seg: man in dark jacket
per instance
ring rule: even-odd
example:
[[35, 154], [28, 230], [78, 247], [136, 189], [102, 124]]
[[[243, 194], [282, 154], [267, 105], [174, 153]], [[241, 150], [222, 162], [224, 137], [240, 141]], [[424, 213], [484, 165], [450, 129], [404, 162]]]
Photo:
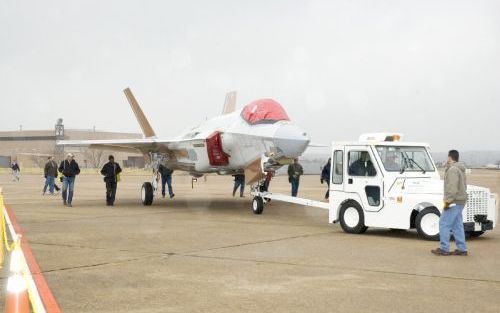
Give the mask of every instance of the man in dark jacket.
[[162, 183], [162, 197], [165, 197], [166, 192], [165, 191], [165, 186], [168, 185], [168, 189], [170, 198], [172, 198], [176, 195], [173, 193], [172, 182], [172, 178], [173, 170], [169, 168], [162, 164], [160, 164], [158, 170], [158, 171], [161, 175]]
[[298, 159], [294, 159], [294, 163], [289, 165], [287, 173], [288, 173], [289, 181], [291, 184], [291, 193], [292, 197], [296, 197], [298, 193], [299, 183], [301, 174], [302, 176], [303, 174], [303, 167], [299, 164]]
[[74, 159], [74, 155], [68, 152], [66, 160], [62, 161], [60, 165], [58, 171], [63, 174], [62, 180], [63, 184], [62, 191], [63, 204], [72, 207], [72, 202], [74, 191], [75, 177], [80, 174], [80, 169], [77, 163]]
[[240, 189], [240, 197], [244, 197], [245, 178], [245, 177], [244, 173], [240, 173], [233, 175], [234, 179], [233, 194], [232, 192], [233, 197], [234, 197], [239, 187]]
[[43, 190], [43, 194], [44, 196], [47, 190], [47, 187], [49, 187], [49, 191], [51, 195], [54, 195], [55, 183], [55, 179], [57, 178], [58, 174], [58, 169], [57, 164], [54, 160], [52, 156], [50, 156], [49, 158], [48, 156], [48, 161], [45, 165], [44, 170], [45, 184]]
[[376, 176], [376, 171], [374, 166], [367, 151], [362, 151], [358, 159], [350, 165], [349, 170], [349, 175], [354, 176]]
[[329, 198], [330, 177], [331, 162], [331, 158], [329, 158], [328, 161], [324, 167], [323, 167], [321, 175], [321, 179], [320, 180], [322, 185], [325, 181], [326, 182], [328, 187], [327, 191], [325, 195], [325, 200], [328, 200]]
[[20, 171], [20, 168], [17, 162], [14, 161], [11, 166], [13, 181], [19, 181], [20, 179], [19, 175]]
[[104, 180], [106, 184], [106, 206], [113, 206], [114, 204], [116, 193], [117, 188], [118, 176], [122, 171], [120, 165], [114, 161], [114, 156], [110, 155], [108, 158], [109, 162], [104, 165], [100, 172], [104, 176]]

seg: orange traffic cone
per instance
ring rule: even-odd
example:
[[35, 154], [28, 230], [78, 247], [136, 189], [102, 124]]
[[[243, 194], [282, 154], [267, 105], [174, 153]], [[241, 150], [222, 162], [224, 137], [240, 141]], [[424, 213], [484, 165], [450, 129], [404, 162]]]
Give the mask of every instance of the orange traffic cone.
[[5, 309], [5, 313], [30, 313], [30, 308], [29, 299], [25, 281], [23, 277], [19, 274], [15, 274], [9, 278], [7, 284], [7, 292]]
[[30, 304], [26, 281], [23, 276], [22, 271], [22, 251], [20, 246], [21, 238], [19, 234], [15, 241], [15, 245], [10, 258], [10, 271], [12, 274], [9, 278], [7, 284], [7, 293], [6, 298], [5, 313], [30, 313]]

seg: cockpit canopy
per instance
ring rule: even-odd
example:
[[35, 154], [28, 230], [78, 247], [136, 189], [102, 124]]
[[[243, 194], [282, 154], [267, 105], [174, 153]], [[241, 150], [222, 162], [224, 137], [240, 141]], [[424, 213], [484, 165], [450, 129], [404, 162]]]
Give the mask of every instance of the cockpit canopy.
[[245, 106], [241, 112], [241, 116], [245, 121], [251, 125], [260, 124], [272, 124], [282, 120], [288, 121], [290, 120], [287, 114], [281, 105], [277, 102], [271, 99], [259, 99]]

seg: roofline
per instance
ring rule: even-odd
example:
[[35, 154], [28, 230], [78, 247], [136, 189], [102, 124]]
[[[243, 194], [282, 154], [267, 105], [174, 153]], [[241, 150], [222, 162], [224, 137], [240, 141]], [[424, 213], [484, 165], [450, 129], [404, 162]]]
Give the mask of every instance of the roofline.
[[331, 145], [360, 145], [381, 146], [420, 146], [429, 147], [431, 146], [427, 143], [421, 142], [412, 142], [390, 141], [379, 141], [381, 142], [373, 141], [343, 141], [337, 142], [333, 141]]

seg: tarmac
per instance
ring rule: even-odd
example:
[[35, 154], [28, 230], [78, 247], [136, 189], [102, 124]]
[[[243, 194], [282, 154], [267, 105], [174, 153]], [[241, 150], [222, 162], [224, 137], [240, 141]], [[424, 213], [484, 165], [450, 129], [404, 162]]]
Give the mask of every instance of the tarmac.
[[[418, 239], [415, 231], [394, 231], [383, 229], [370, 229], [363, 235], [344, 234], [339, 225], [328, 225], [328, 211], [276, 202], [266, 205], [263, 215], [254, 215], [251, 210], [251, 197], [232, 198], [232, 177], [209, 176], [206, 182], [201, 178], [192, 188], [189, 176], [174, 176], [175, 199], [156, 199], [152, 207], [144, 207], [140, 202], [140, 185], [150, 177], [123, 175], [119, 184], [116, 206], [105, 207], [103, 180], [99, 175], [82, 175], [76, 179], [74, 208], [63, 207], [59, 196], [42, 196], [43, 178], [38, 175], [22, 175], [19, 183], [10, 182], [10, 175], [2, 174], [0, 180], [7, 203], [12, 209], [56, 298], [64, 312], [439, 312], [500, 312], [500, 228], [468, 242], [470, 255], [466, 257], [438, 257], [429, 253], [438, 243]], [[327, 187], [320, 184], [318, 176], [305, 176], [301, 181], [299, 196], [321, 200]], [[473, 171], [468, 183], [490, 187], [500, 195], [500, 171]], [[289, 185], [285, 177], [278, 177], [271, 183], [271, 191], [289, 193]], [[4, 302], [4, 291], [0, 300]]]

